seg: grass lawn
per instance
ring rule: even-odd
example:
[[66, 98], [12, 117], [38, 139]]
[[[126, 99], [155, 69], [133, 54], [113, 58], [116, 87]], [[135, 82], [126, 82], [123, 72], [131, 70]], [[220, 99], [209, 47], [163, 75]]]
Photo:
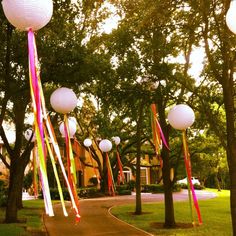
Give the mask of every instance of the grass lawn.
[[[159, 224], [164, 222], [164, 203], [150, 203], [142, 205], [142, 210], [144, 214], [138, 216], [133, 214], [135, 207], [134, 205], [129, 205], [114, 207], [111, 212], [113, 214], [119, 218], [125, 221], [154, 235], [163, 235], [180, 236], [184, 235], [193, 236], [231, 236], [232, 234], [231, 218], [230, 214], [229, 191], [223, 189], [221, 192], [217, 192], [217, 190], [211, 190], [207, 189], [207, 191], [216, 191], [219, 197], [212, 199], [199, 201], [199, 204], [203, 222], [204, 223], [200, 226], [186, 228], [164, 229], [161, 226], [164, 224]], [[174, 202], [175, 213], [175, 217], [176, 223], [191, 223], [190, 211], [188, 202]]]
[[[23, 222], [22, 223], [12, 224], [7, 224], [1, 223], [0, 225], [0, 235], [12, 236], [16, 236], [22, 235], [20, 236], [26, 235], [30, 235], [26, 230], [26, 229], [30, 231], [39, 231], [42, 229], [43, 223], [41, 219], [42, 214], [44, 207], [44, 205], [43, 200], [26, 200], [28, 201], [23, 201], [23, 204], [24, 208], [18, 212], [18, 219]], [[0, 216], [1, 222], [4, 220], [5, 213], [5, 209], [1, 208], [0, 209]]]

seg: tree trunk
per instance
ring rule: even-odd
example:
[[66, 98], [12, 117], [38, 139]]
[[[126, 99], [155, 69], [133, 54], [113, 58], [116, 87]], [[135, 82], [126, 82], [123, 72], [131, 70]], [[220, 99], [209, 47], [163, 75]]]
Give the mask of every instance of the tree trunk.
[[[176, 226], [174, 212], [174, 207], [172, 191], [172, 186], [173, 184], [170, 178], [171, 178], [171, 169], [169, 157], [169, 150], [163, 144], [163, 150], [162, 148], [161, 154], [163, 161], [163, 167], [162, 171], [163, 175], [164, 193], [165, 209], [165, 220], [164, 227], [169, 228], [173, 228]], [[161, 101], [159, 101], [158, 104], [158, 110], [160, 122], [167, 144], [169, 144], [169, 127], [166, 122], [165, 111], [165, 105], [164, 107]]]
[[142, 210], [141, 195], [141, 175], [140, 171], [141, 151], [141, 136], [142, 132], [143, 114], [143, 110], [144, 106], [143, 101], [141, 101], [139, 109], [138, 117], [137, 122], [137, 145], [136, 168], [136, 205], [135, 214], [139, 215], [142, 214]]
[[18, 222], [17, 214], [19, 205], [22, 206], [22, 200], [19, 199], [20, 195], [22, 195], [18, 193], [22, 192], [23, 183], [23, 179], [25, 166], [24, 166], [23, 162], [18, 159], [17, 161], [13, 161], [11, 162], [10, 173], [10, 177], [8, 195], [7, 205], [5, 218], [5, 222], [8, 223], [13, 223]]
[[235, 135], [234, 116], [234, 111], [233, 88], [234, 88], [232, 79], [229, 83], [226, 79], [224, 86], [223, 84], [224, 101], [226, 114], [227, 134], [227, 157], [229, 169], [230, 181], [230, 197], [231, 215], [233, 231], [233, 235], [236, 235], [236, 139]]
[[[171, 228], [175, 227], [176, 223], [175, 225], [174, 207], [172, 191], [172, 182], [170, 178], [170, 170], [171, 170], [169, 158], [169, 151], [167, 148], [163, 147], [161, 154], [163, 159], [163, 176], [164, 190], [165, 210], [165, 221], [164, 226], [167, 228]], [[168, 127], [167, 127], [163, 129], [165, 136], [166, 140], [168, 140]]]

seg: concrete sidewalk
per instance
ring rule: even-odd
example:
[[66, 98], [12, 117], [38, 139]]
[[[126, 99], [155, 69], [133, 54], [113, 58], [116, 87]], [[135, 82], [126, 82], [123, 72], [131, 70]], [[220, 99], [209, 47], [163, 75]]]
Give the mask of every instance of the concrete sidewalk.
[[[80, 200], [81, 222], [75, 225], [75, 217], [73, 212], [70, 208], [68, 211], [69, 215], [68, 217], [64, 217], [61, 207], [59, 204], [54, 207], [55, 212], [55, 216], [53, 217], [44, 216], [44, 222], [49, 235], [50, 236], [73, 236], [77, 235], [82, 236], [120, 236], [124, 235], [131, 236], [139, 236], [152, 235], [148, 233], [135, 228], [117, 219], [109, 214], [109, 209], [113, 206], [126, 204], [135, 203], [135, 195], [125, 196], [105, 197], [101, 198]], [[161, 194], [142, 194], [142, 202], [158, 202], [163, 201], [165, 195]], [[207, 199], [216, 197], [216, 194], [204, 191], [196, 191], [198, 199]], [[188, 199], [188, 194], [186, 190], [182, 191], [181, 193], [173, 193], [174, 201], [182, 201]]]

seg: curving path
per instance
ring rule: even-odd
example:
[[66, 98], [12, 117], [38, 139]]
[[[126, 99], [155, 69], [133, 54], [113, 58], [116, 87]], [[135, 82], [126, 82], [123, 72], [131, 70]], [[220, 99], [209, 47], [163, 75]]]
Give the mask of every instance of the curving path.
[[[81, 220], [79, 224], [75, 225], [75, 218], [72, 210], [68, 209], [69, 216], [65, 218], [62, 212], [61, 207], [59, 204], [54, 207], [55, 213], [55, 217], [49, 217], [44, 214], [44, 222], [49, 236], [73, 236], [77, 235], [82, 236], [121, 236], [124, 234], [128, 236], [139, 236], [152, 235], [148, 233], [133, 227], [117, 219], [109, 214], [109, 210], [112, 206], [124, 204], [135, 203], [135, 195], [129, 196], [122, 196], [108, 197], [92, 199], [88, 199], [80, 200]], [[159, 202], [164, 200], [164, 194], [142, 194], [142, 202]], [[216, 197], [215, 193], [204, 191], [196, 191], [197, 199], [208, 199]], [[188, 195], [187, 190], [184, 190], [179, 193], [174, 193], [173, 195], [174, 201], [182, 201], [188, 199]]]

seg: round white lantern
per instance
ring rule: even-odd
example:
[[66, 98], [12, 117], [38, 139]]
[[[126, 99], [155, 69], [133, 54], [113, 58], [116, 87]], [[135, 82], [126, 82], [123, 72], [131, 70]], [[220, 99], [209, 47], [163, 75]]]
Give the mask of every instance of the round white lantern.
[[119, 145], [121, 140], [120, 141], [120, 137], [116, 136], [114, 137], [112, 137], [112, 140], [116, 143], [114, 144]]
[[68, 119], [72, 121], [77, 125], [77, 121], [75, 117], [68, 117]]
[[89, 147], [92, 145], [92, 140], [88, 138], [86, 138], [83, 142], [84, 146]]
[[172, 108], [168, 114], [168, 119], [171, 126], [176, 129], [180, 130], [184, 130], [189, 127], [194, 123], [195, 117], [193, 110], [187, 105], [183, 104], [179, 104]]
[[24, 134], [26, 140], [29, 141], [33, 133], [33, 136], [31, 140], [31, 142], [34, 142], [35, 140], [35, 134], [33, 130], [31, 129], [27, 129]]
[[101, 140], [99, 144], [99, 147], [102, 152], [108, 152], [112, 149], [112, 145], [111, 141], [110, 141], [106, 139], [102, 140]]
[[226, 17], [226, 23], [229, 29], [235, 34], [236, 34], [236, 1], [235, 0], [231, 1], [230, 6], [230, 7], [227, 12]]
[[3, 0], [2, 3], [4, 13], [6, 17], [11, 24], [17, 28], [21, 30], [28, 31], [30, 28], [35, 31], [40, 29], [44, 27], [50, 20], [52, 16], [53, 12], [53, 1], [51, 0]]
[[57, 89], [51, 94], [50, 101], [52, 108], [57, 112], [64, 114], [71, 112], [76, 106], [77, 104], [77, 98], [75, 94], [72, 89], [67, 88], [63, 87]]
[[[73, 138], [74, 134], [75, 136], [76, 130], [77, 128], [75, 122], [69, 119], [68, 120], [69, 137], [72, 138]], [[59, 127], [60, 132], [63, 138], [64, 136], [65, 138], [65, 133], [64, 122], [62, 122]]]

